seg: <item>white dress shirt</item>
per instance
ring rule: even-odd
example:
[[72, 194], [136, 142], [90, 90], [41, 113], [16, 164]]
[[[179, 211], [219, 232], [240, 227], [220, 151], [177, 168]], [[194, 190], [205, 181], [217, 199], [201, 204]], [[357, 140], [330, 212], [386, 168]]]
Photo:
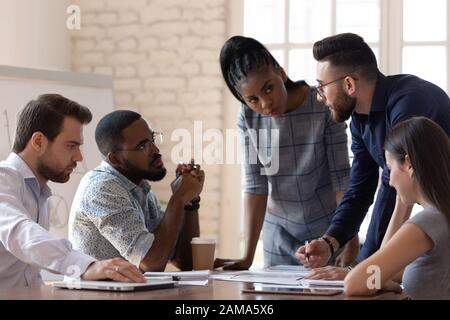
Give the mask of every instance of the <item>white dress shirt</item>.
[[79, 271], [81, 275], [95, 259], [89, 256], [74, 250], [68, 240], [54, 236], [48, 232], [49, 228], [50, 213], [47, 199], [51, 196], [51, 189], [47, 186], [41, 188], [36, 177], [26, 163], [16, 153], [11, 153], [5, 161], [0, 162], [0, 288], [5, 288], [35, 286], [41, 285], [40, 268], [56, 273], [74, 276], [74, 272]]

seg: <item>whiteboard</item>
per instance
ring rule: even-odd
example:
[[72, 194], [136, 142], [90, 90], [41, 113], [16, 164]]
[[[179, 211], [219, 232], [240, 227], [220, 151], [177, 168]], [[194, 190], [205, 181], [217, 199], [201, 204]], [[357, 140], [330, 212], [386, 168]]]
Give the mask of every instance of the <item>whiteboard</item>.
[[101, 155], [95, 143], [95, 128], [100, 118], [114, 109], [113, 86], [112, 78], [109, 76], [56, 71], [5, 66], [0, 66], [0, 160], [5, 160], [12, 149], [15, 133], [17, 113], [31, 100], [37, 98], [40, 94], [49, 93], [55, 93], [60, 94], [89, 108], [93, 115], [91, 123], [84, 127], [84, 143], [82, 147], [83, 161], [78, 163], [76, 170], [72, 173], [69, 181], [64, 184], [49, 182], [49, 186], [52, 190], [53, 195], [50, 199], [50, 231], [55, 235], [67, 238], [68, 232], [68, 221], [72, 200], [82, 176], [88, 171], [96, 167], [101, 162]]

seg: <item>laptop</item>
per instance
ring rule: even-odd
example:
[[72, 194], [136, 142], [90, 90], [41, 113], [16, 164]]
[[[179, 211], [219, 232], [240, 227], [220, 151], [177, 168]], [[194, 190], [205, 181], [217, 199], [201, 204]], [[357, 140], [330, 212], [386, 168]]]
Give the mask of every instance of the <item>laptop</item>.
[[112, 281], [85, 281], [83, 280], [79, 281], [75, 280], [63, 281], [57, 281], [52, 283], [52, 286], [58, 288], [72, 289], [85, 290], [93, 290], [116, 291], [128, 292], [131, 291], [141, 291], [161, 289], [168, 288], [174, 288], [176, 282], [171, 280], [161, 280], [153, 279], [145, 283], [131, 283]]

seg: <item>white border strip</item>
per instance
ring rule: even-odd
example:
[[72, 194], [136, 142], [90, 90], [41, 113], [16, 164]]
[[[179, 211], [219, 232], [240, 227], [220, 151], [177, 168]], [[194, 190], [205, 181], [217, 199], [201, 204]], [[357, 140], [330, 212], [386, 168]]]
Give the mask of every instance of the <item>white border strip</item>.
[[0, 78], [24, 79], [28, 79], [53, 82], [78, 86], [86, 87], [113, 88], [113, 80], [111, 76], [85, 73], [78, 73], [74, 72], [39, 69], [1, 65], [0, 66]]

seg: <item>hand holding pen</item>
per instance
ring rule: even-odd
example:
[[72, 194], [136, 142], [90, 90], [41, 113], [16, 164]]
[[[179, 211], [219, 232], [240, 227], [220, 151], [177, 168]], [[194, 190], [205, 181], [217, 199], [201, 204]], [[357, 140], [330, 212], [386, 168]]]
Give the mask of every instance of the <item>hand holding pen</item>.
[[324, 266], [328, 261], [330, 257], [330, 252], [329, 245], [325, 241], [321, 240], [313, 240], [310, 242], [306, 241], [304, 245], [300, 246], [295, 253], [295, 257], [299, 260], [301, 264], [308, 268], [314, 268]]
[[309, 242], [307, 239], [305, 242], [305, 255], [306, 263], [310, 264], [309, 263], [309, 259], [308, 246]]

